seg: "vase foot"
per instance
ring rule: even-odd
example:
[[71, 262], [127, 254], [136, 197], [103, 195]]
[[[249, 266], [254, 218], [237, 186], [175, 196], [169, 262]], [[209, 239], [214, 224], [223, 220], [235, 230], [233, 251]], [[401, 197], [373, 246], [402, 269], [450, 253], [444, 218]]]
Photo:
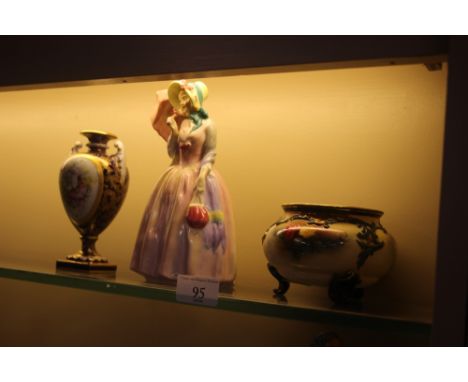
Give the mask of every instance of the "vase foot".
[[341, 306], [359, 307], [361, 304], [361, 300], [364, 294], [363, 289], [357, 286], [362, 282], [358, 274], [352, 271], [349, 271], [342, 274], [334, 275], [329, 285], [328, 292], [329, 297], [336, 305]]
[[267, 265], [268, 269], [273, 276], [277, 279], [279, 283], [278, 288], [273, 289], [273, 291], [275, 295], [275, 297], [282, 297], [288, 290], [290, 286], [290, 285], [289, 281], [282, 276], [277, 270], [274, 266], [269, 263]]
[[67, 259], [65, 260], [56, 260], [56, 268], [68, 269], [81, 270], [90, 271], [94, 270], [107, 271], [116, 271], [117, 267], [116, 265], [104, 262], [88, 262], [72, 260]]

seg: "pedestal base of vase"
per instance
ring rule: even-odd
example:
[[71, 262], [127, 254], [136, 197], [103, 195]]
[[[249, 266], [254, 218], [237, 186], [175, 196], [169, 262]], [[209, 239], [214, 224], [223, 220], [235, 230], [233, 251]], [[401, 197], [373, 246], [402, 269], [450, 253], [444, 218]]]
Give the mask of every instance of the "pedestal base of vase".
[[77, 251], [76, 253], [66, 256], [66, 259], [57, 260], [56, 266], [62, 268], [70, 268], [80, 270], [103, 270], [116, 271], [117, 266], [109, 263], [107, 258], [100, 255], [95, 248], [95, 244], [99, 236], [82, 235], [81, 239], [82, 243], [81, 250]]
[[116, 271], [117, 267], [116, 265], [108, 263], [96, 262], [88, 262], [78, 261], [65, 259], [63, 260], [56, 260], [56, 268], [69, 269], [78, 270], [91, 271], [95, 270], [104, 271]]

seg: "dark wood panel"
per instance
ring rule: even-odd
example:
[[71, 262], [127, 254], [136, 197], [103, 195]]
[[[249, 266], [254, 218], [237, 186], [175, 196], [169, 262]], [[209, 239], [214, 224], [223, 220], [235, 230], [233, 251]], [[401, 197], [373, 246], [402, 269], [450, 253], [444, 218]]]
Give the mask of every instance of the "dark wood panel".
[[306, 64], [389, 58], [433, 56], [447, 53], [449, 38], [436, 36], [1, 36], [0, 41], [0, 86], [6, 86], [139, 76], [175, 73], [181, 73], [285, 65]]
[[467, 112], [468, 86], [468, 37], [455, 37], [451, 39], [449, 54], [449, 69], [443, 165], [438, 244], [435, 299], [432, 339], [432, 345], [449, 346], [462, 346], [466, 343], [468, 281], [468, 250], [466, 242], [468, 213], [468, 205], [467, 201], [468, 193], [468, 158], [467, 154], [468, 142], [468, 116]]

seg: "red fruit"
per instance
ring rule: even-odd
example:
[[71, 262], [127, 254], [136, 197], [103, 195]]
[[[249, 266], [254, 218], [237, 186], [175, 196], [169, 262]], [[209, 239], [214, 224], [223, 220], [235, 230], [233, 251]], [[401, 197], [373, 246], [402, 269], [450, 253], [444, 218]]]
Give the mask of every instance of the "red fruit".
[[187, 213], [186, 219], [189, 226], [197, 229], [201, 229], [205, 227], [209, 220], [209, 216], [208, 212], [205, 207], [201, 204], [190, 204]]

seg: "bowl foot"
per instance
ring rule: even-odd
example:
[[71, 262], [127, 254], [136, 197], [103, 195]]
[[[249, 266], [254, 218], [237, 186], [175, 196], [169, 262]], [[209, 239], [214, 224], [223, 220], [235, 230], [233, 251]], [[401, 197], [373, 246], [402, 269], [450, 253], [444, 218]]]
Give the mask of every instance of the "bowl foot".
[[269, 263], [267, 265], [268, 269], [273, 276], [277, 279], [279, 283], [278, 288], [273, 289], [273, 291], [276, 297], [283, 296], [288, 290], [290, 286], [290, 285], [289, 281], [279, 274], [279, 273], [275, 267]]
[[331, 281], [329, 285], [328, 292], [329, 297], [336, 305], [343, 306], [358, 306], [361, 304], [361, 300], [363, 296], [363, 289], [358, 287], [361, 282], [360, 278], [358, 274], [352, 271], [349, 271], [342, 274], [337, 274], [333, 276]]

